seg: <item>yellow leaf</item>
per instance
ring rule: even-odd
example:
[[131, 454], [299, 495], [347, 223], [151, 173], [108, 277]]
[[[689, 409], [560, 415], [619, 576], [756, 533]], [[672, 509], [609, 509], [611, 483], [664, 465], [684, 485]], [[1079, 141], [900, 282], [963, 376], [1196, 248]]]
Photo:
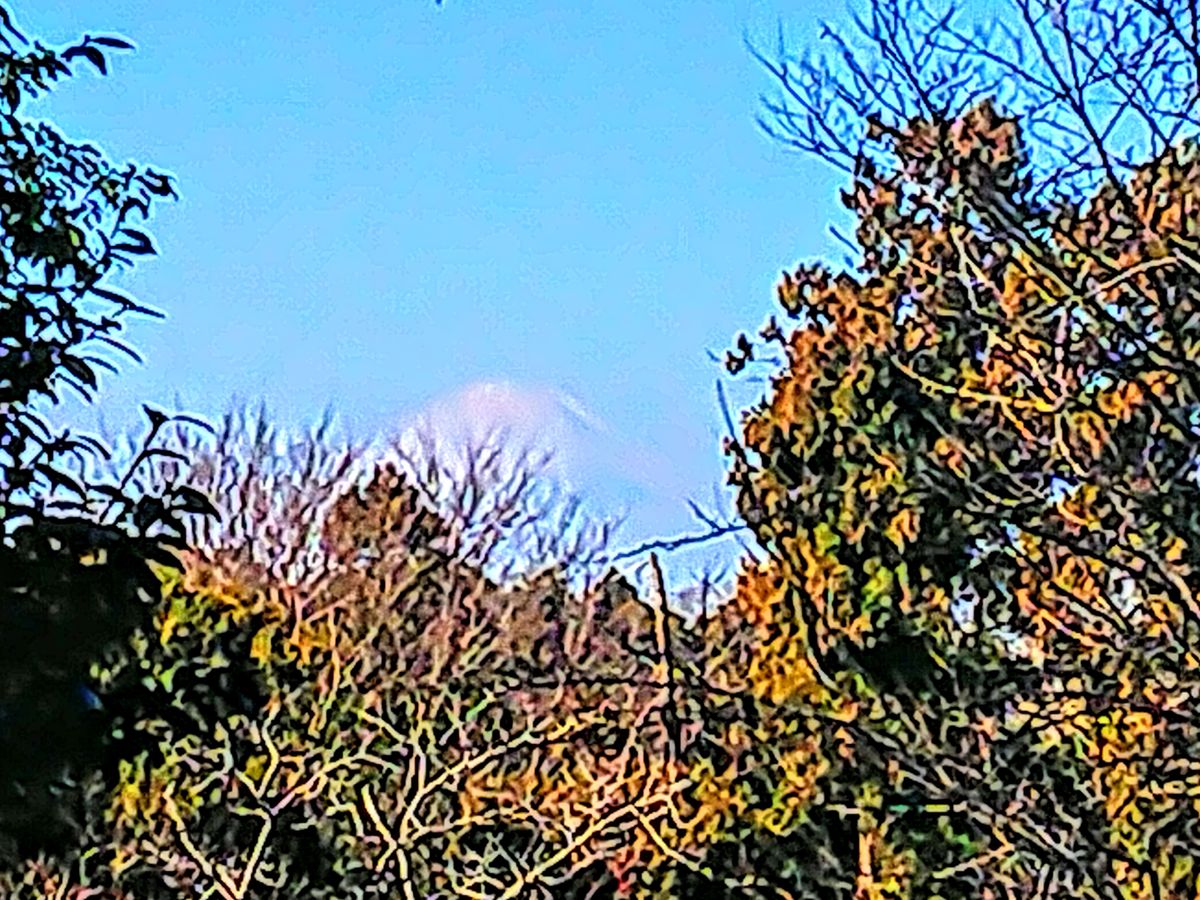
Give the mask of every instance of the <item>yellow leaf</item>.
[[1166, 545], [1164, 553], [1164, 557], [1167, 562], [1175, 563], [1181, 560], [1184, 552], [1187, 548], [1187, 543], [1179, 536], [1174, 536]]

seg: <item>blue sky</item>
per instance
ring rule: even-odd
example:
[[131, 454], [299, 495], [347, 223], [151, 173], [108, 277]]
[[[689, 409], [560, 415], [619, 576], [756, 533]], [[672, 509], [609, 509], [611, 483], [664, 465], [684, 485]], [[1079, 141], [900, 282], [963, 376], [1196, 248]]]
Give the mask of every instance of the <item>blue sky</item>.
[[[138, 321], [129, 337], [147, 361], [105, 381], [98, 408], [117, 430], [135, 426], [141, 401], [220, 415], [236, 396], [266, 402], [281, 425], [301, 428], [331, 403], [349, 432], [364, 438], [395, 431], [432, 410], [451, 422], [471, 417], [487, 396], [534, 434], [565, 434], [568, 476], [581, 490], [630, 509], [625, 541], [697, 529], [683, 499], [708, 500], [725, 471], [710, 349], [723, 353], [740, 329], [756, 329], [773, 310], [773, 286], [780, 270], [812, 256], [842, 257], [826, 226], [838, 216], [838, 173], [774, 145], [755, 128], [759, 94], [772, 84], [743, 47], [743, 33], [769, 42], [781, 20], [792, 42], [815, 42], [827, 8], [814, 2], [667, 0], [660, 2], [367, 2], [335, 4], [156, 0], [40, 0], [16, 4], [17, 22], [27, 34], [58, 45], [88, 32], [122, 34], [138, 44], [137, 53], [115, 56], [107, 80], [87, 73], [66, 84], [42, 107], [70, 136], [97, 142], [114, 160], [133, 158], [177, 173], [183, 201], [162, 211], [153, 229], [162, 255], [125, 282], [141, 299], [170, 313], [167, 322]], [[90, 426], [96, 412], [69, 407], [69, 416]], [[732, 395], [743, 405], [762, 386]]]

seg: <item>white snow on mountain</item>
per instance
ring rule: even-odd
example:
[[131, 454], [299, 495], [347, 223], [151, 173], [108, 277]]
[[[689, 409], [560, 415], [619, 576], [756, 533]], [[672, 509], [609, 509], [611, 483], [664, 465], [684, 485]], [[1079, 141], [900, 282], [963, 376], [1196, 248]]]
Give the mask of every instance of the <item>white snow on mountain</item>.
[[[687, 498], [694, 498], [706, 506], [712, 495], [711, 486], [687, 482], [669, 457], [654, 448], [654, 435], [626, 435], [617, 424], [604, 420], [583, 399], [553, 387], [496, 379], [475, 382], [433, 400], [416, 413], [404, 419], [392, 441], [411, 451], [417, 449], [422, 434], [432, 438], [440, 456], [454, 460], [468, 445], [480, 446], [491, 437], [502, 435], [502, 457], [511, 464], [524, 449], [534, 455], [551, 454], [545, 474], [567, 492], [584, 499], [584, 510], [595, 518], [625, 516], [613, 550], [655, 539], [702, 532], [704, 528], [688, 511]], [[663, 563], [669, 574], [672, 568], [683, 577], [715, 556], [730, 560], [736, 555], [727, 540], [719, 547], [709, 545], [671, 554]]]
[[513, 456], [523, 450], [554, 455], [548, 472], [570, 490], [581, 492], [607, 508], [623, 502], [679, 497], [689, 489], [671, 476], [672, 466], [647, 443], [625, 435], [590, 409], [581, 399], [555, 388], [500, 380], [474, 382], [450, 394], [438, 398], [402, 424], [401, 443], [412, 442], [422, 430], [435, 436], [438, 445], [455, 452], [480, 443], [493, 434], [503, 434], [506, 451]]

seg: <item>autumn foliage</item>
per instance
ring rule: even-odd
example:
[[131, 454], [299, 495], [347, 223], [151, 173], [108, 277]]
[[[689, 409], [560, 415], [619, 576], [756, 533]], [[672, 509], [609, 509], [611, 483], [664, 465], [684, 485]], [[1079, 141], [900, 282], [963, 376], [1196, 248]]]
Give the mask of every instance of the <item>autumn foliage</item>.
[[[643, 591], [605, 563], [603, 529], [567, 539], [553, 510], [537, 501], [538, 470], [527, 457], [510, 468], [494, 443], [470, 449], [460, 464], [394, 447], [380, 457], [333, 447], [321, 433], [280, 450], [267, 424], [228, 418], [213, 450], [179, 434], [137, 488], [146, 496], [211, 497], [220, 516], [188, 521], [179, 560], [160, 558], [151, 612], [88, 658], [100, 764], [59, 786], [79, 828], [75, 844], [13, 855], [0, 874], [4, 897], [128, 900], [180, 897], [625, 898], [1194, 898], [1200, 880], [1200, 726], [1200, 168], [1193, 95], [1180, 87], [1189, 13], [1185, 3], [1041, 7], [1014, 0], [1041, 62], [1020, 68], [932, 16], [924, 44], [911, 38], [928, 10], [920, 0], [878, 0], [865, 27], [884, 63], [873, 75], [839, 36], [846, 78], [831, 97], [856, 115], [845, 133], [816, 101], [831, 81], [816, 68], [769, 67], [784, 87], [774, 135], [845, 168], [856, 258], [843, 269], [802, 263], [781, 276], [775, 314], [728, 357], [733, 374], [778, 357], [762, 400], [746, 412], [726, 443], [740, 513], [756, 544], [720, 603], [696, 619], [672, 610], [656, 557]], [[1099, 89], [1115, 92], [1146, 137], [1142, 159], [1121, 158], [1088, 103]], [[1015, 96], [935, 64], [938, 51], [1026, 79]], [[1048, 120], [1068, 135], [1060, 145], [1038, 136]]]
[[796, 852], [807, 846], [814, 892], [886, 896], [1190, 896], [1196, 882], [1192, 758], [1198, 737], [1192, 713], [1198, 633], [1195, 557], [1198, 372], [1196, 146], [1186, 139], [1075, 205], [1035, 203], [1022, 125], [986, 99], [950, 119], [914, 118], [894, 128], [872, 120], [866, 136], [893, 157], [885, 169], [863, 154], [845, 203], [855, 216], [862, 261], [855, 275], [807, 265], [784, 275], [777, 296], [784, 313], [799, 323], [788, 333], [770, 321], [762, 337], [778, 344], [788, 360], [765, 401], [748, 415], [734, 470], [743, 513], [770, 556], [741, 582], [734, 602], [761, 631], [754, 666], [773, 677], [777, 715], [822, 744], [820, 800], [791, 835]]
[[[1022, 131], [986, 100], [953, 120], [872, 131], [896, 156], [889, 172], [865, 164], [844, 200], [857, 217], [863, 263], [856, 277], [812, 265], [783, 275], [778, 303], [799, 325], [790, 333], [768, 326], [788, 361], [764, 403], [745, 419], [744, 452], [735, 466], [744, 514], [770, 557], [741, 581], [734, 602], [761, 633], [748, 664], [773, 682], [763, 693], [822, 748], [822, 800], [794, 836], [798, 846], [826, 845], [809, 869], [833, 891], [839, 883], [863, 896], [998, 896], [1048, 883], [1073, 896], [1191, 896], [1194, 813], [1180, 813], [1194, 787], [1186, 765], [1198, 738], [1190, 711], [1197, 656], [1196, 539], [1197, 354], [1195, 180], [1196, 148], [1185, 142], [1072, 211], [1041, 217], [1024, 203]], [[984, 191], [1000, 191], [1017, 221], [1002, 222]]]

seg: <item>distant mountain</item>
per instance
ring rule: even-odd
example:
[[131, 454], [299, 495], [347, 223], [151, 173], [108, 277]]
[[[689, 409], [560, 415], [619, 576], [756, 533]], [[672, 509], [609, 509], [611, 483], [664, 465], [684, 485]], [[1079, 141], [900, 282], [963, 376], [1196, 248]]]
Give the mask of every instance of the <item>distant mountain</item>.
[[[690, 496], [705, 505], [713, 493], [710, 485], [687, 483], [671, 460], [654, 449], [654, 435], [628, 436], [593, 412], [582, 399], [553, 387], [522, 385], [504, 379], [471, 383], [428, 404], [424, 409], [402, 422], [398, 438], [400, 445], [415, 450], [422, 434], [431, 437], [440, 454], [459, 455], [469, 446], [478, 447], [502, 435], [501, 456], [511, 465], [524, 450], [534, 457], [551, 455], [545, 474], [566, 491], [583, 499], [585, 512], [597, 518], [625, 515], [625, 524], [618, 533], [614, 550], [637, 545], [645, 541], [704, 531], [704, 526], [690, 515], [686, 501]], [[684, 587], [699, 570], [711, 564], [731, 564], [736, 555], [725, 540], [720, 547], [708, 546], [664, 556], [664, 566], [676, 589]]]

